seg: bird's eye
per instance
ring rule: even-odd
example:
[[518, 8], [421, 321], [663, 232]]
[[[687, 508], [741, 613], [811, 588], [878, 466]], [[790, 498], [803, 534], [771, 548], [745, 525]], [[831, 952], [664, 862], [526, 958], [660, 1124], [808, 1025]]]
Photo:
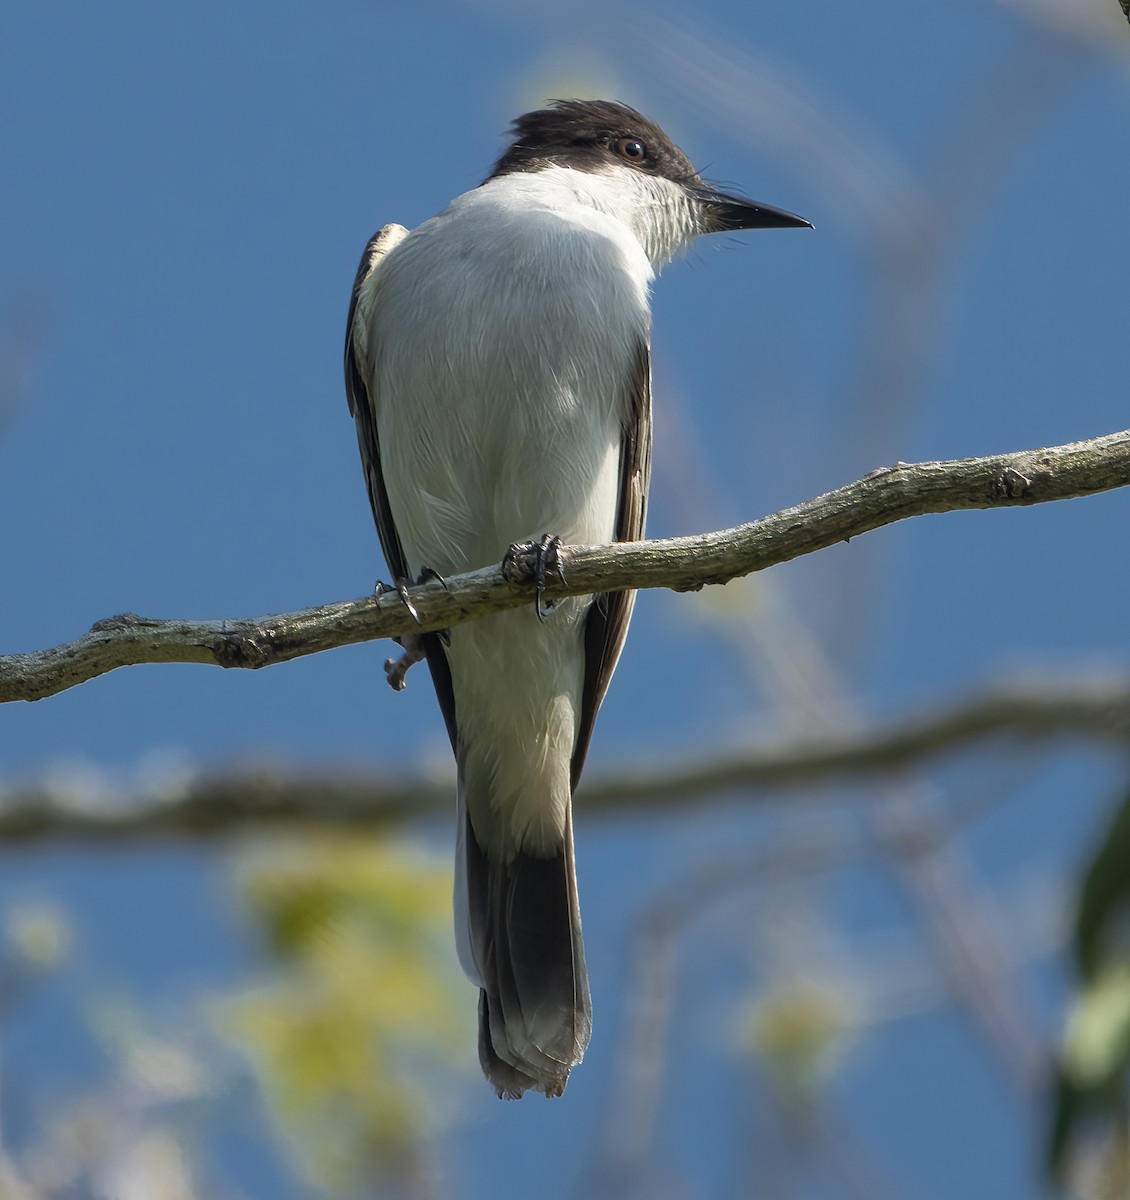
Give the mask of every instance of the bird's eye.
[[643, 162], [647, 157], [647, 149], [643, 142], [637, 138], [624, 136], [616, 140], [614, 147], [617, 154], [630, 162], [637, 163]]

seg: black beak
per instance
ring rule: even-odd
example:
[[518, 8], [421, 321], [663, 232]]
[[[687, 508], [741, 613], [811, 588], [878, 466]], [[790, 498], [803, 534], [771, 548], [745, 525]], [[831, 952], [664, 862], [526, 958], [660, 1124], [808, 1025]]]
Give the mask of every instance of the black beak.
[[803, 218], [779, 208], [705, 188], [695, 193], [704, 213], [706, 232], [722, 232], [749, 229], [772, 228], [813, 228], [810, 222]]

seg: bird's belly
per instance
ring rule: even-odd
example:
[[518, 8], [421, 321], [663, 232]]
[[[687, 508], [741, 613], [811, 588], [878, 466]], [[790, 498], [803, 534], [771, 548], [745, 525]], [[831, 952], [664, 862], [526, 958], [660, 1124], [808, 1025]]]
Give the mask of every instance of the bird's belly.
[[[574, 380], [563, 382], [565, 363], [527, 354], [509, 343], [478, 363], [462, 359], [454, 387], [451, 373], [413, 373], [410, 403], [390, 403], [380, 423], [382, 463], [392, 511], [410, 572], [428, 566], [446, 576], [500, 562], [510, 544], [555, 534], [568, 544], [603, 543], [614, 539], [619, 505], [622, 427], [619, 399], [625, 388], [604, 371], [615, 350], [608, 346], [599, 373], [572, 367]], [[445, 650], [455, 695], [468, 810], [481, 845], [503, 859], [520, 847], [533, 854], [551, 854], [563, 836], [585, 669], [584, 626], [588, 600], [566, 599], [543, 625], [531, 605], [453, 628]], [[461, 359], [462, 345], [450, 347], [453, 358]]]

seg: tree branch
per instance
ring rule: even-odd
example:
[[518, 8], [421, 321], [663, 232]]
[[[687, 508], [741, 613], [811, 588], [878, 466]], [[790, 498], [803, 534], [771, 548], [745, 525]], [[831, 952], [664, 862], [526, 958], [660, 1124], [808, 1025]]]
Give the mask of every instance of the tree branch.
[[[689, 800], [881, 777], [921, 766], [942, 755], [993, 740], [1035, 742], [1044, 748], [1054, 739], [1076, 739], [1123, 749], [1130, 745], [1130, 677], [1114, 680], [1032, 680], [986, 690], [913, 718], [811, 738], [750, 747], [728, 753], [716, 751], [701, 761], [640, 765], [596, 779], [580, 788], [575, 802], [591, 816], [622, 816], [645, 809], [651, 815], [685, 805]], [[450, 812], [453, 786], [449, 778], [287, 772], [273, 768], [187, 776], [131, 789], [111, 780], [80, 779], [75, 786], [57, 781], [0, 792], [0, 844], [64, 839], [114, 842], [147, 837], [217, 837], [247, 828], [376, 827]]]
[[[898, 463], [830, 493], [736, 528], [697, 536], [603, 546], [571, 546], [561, 551], [567, 581], [546, 588], [547, 598], [654, 587], [690, 590], [721, 583], [813, 552], [907, 517], [960, 510], [1014, 507], [1078, 497], [1130, 484], [1130, 430], [1078, 443], [999, 456], [914, 464]], [[532, 579], [513, 582], [494, 566], [409, 590], [421, 620], [417, 625], [394, 593], [264, 618], [215, 621], [151, 620], [128, 613], [97, 622], [84, 637], [48, 650], [0, 657], [0, 702], [43, 699], [124, 665], [187, 662], [253, 669], [352, 643], [439, 629], [533, 601]]]

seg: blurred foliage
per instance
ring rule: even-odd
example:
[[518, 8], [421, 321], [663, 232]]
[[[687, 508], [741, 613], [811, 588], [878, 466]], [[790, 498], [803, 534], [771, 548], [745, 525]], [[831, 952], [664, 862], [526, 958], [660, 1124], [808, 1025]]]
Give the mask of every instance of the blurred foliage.
[[[261, 982], [202, 1005], [197, 995], [178, 1005], [172, 1032], [154, 1032], [149, 1009], [119, 995], [88, 1001], [91, 1028], [113, 1068], [105, 1083], [55, 1110], [15, 1158], [0, 1144], [0, 1199], [31, 1200], [90, 1183], [94, 1194], [196, 1200], [189, 1159], [199, 1124], [231, 1083], [231, 1040], [247, 1055], [281, 1134], [280, 1144], [319, 1193], [417, 1197], [436, 1194], [434, 1140], [451, 1123], [463, 1079], [479, 1079], [472, 1055], [476, 1006], [451, 954], [451, 873], [448, 859], [436, 860], [403, 841], [328, 833], [293, 841], [259, 840], [237, 860], [237, 894], [269, 953]], [[67, 916], [52, 906], [27, 904], [10, 910], [1, 923], [0, 1002], [7, 1008], [25, 998], [34, 983], [66, 960], [72, 940]]]
[[1073, 1152], [1082, 1149], [1094, 1133], [1105, 1133], [1105, 1144], [1100, 1146], [1101, 1175], [1086, 1193], [1123, 1199], [1130, 1194], [1130, 925], [1130, 793], [1116, 813], [1084, 877], [1076, 919], [1075, 946], [1081, 984], [1070, 1013], [1057, 1078], [1050, 1152], [1051, 1170], [1061, 1182], [1073, 1171]]
[[26, 970], [45, 971], [59, 966], [66, 958], [70, 947], [71, 935], [70, 924], [65, 914], [55, 906], [43, 904], [25, 904], [14, 907], [7, 915], [3, 923], [6, 958]]
[[[91, 1030], [109, 1059], [109, 1075], [96, 1086], [82, 1085], [43, 1108], [17, 1154], [0, 1141], [0, 1200], [42, 1200], [57, 1196], [112, 1196], [117, 1200], [199, 1200], [193, 1185], [185, 1134], [195, 1114], [206, 1111], [219, 1094], [214, 1071], [214, 1039], [200, 1040], [190, 1016], [187, 1027], [170, 1036], [154, 1033], [149, 1008], [120, 997], [97, 1000], [85, 995]], [[6, 1017], [37, 998], [52, 972], [68, 965], [75, 940], [71, 916], [52, 901], [17, 903], [2, 916], [3, 957], [0, 961], [0, 1005]]]
[[[142, 1002], [117, 995], [102, 998], [90, 1006], [89, 1023], [101, 1046], [113, 1061], [118, 1081], [127, 1086], [134, 1096], [143, 1097], [146, 1107], [213, 1098], [218, 1091], [210, 1045], [202, 1045], [191, 1017], [173, 1030], [159, 1032], [154, 1026], [152, 1011]], [[189, 1009], [195, 1012], [195, 1004], [190, 1002]]]
[[744, 1045], [764, 1066], [779, 1103], [792, 1110], [806, 1110], [815, 1105], [853, 1039], [854, 1015], [846, 1011], [844, 998], [828, 987], [806, 979], [798, 979], [787, 985], [776, 986], [755, 1003], [746, 1026]]
[[1130, 962], [1130, 794], [1116, 813], [1084, 878], [1076, 923], [1076, 945], [1079, 967], [1085, 979], [1092, 979], [1114, 962]]
[[376, 1177], [384, 1180], [385, 1194], [429, 1192], [426, 1144], [451, 1118], [443, 1099], [472, 1066], [474, 1005], [451, 955], [451, 872], [446, 858], [442, 864], [402, 841], [329, 835], [295, 843], [260, 846], [238, 871], [239, 891], [279, 964], [272, 981], [224, 1004], [224, 1025], [247, 1049], [268, 1101], [305, 1173], [315, 1185], [344, 1194], [363, 1186], [371, 1196]]

